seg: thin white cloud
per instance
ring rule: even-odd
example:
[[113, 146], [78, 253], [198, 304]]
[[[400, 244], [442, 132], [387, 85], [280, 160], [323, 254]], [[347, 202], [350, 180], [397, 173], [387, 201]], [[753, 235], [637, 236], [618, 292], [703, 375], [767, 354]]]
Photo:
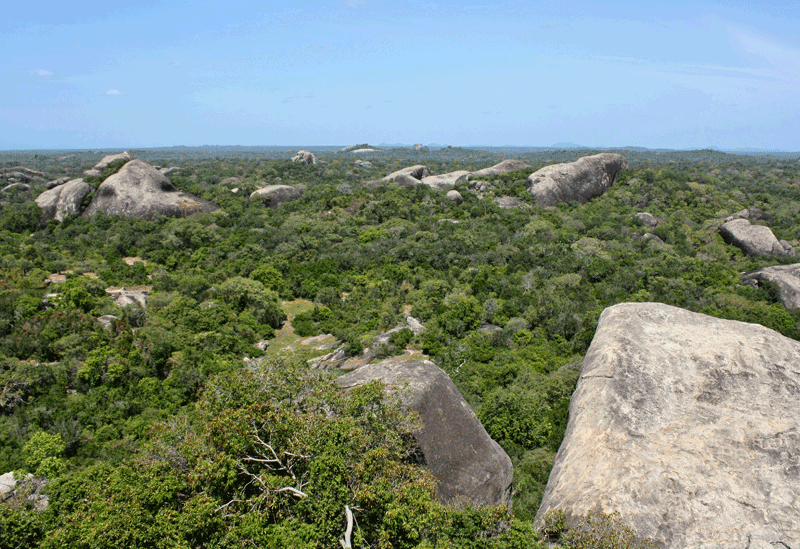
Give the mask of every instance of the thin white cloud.
[[36, 69], [31, 71], [31, 75], [32, 74], [36, 76], [44, 78], [48, 78], [54, 76], [54, 73], [51, 71], [43, 69]]
[[103, 94], [106, 96], [120, 96], [125, 95], [120, 90], [114, 89], [109, 89]]

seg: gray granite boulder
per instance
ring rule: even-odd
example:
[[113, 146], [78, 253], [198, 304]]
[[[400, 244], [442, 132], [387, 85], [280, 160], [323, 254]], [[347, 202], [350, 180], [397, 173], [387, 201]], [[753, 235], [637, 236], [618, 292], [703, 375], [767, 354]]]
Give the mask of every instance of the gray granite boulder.
[[46, 189], [51, 189], [63, 184], [71, 180], [71, 178], [67, 176], [63, 176], [55, 180], [50, 181], [45, 184]]
[[582, 516], [595, 508], [608, 513], [615, 512], [641, 536], [654, 539], [662, 548], [746, 549], [755, 534], [768, 528], [778, 541], [800, 540], [800, 366], [800, 343], [759, 325], [720, 319], [657, 303], [623, 303], [606, 309], [600, 316], [597, 331], [583, 362], [581, 374], [570, 405], [569, 422], [536, 518], [555, 508], [563, 508], [569, 517]]
[[753, 256], [771, 255], [790, 256], [795, 255], [793, 247], [787, 242], [778, 240], [770, 228], [762, 225], [752, 225], [748, 219], [737, 218], [726, 222], [720, 226], [719, 231], [725, 242], [741, 249], [745, 254]]
[[35, 200], [38, 206], [42, 209], [44, 222], [51, 219], [61, 221], [70, 215], [80, 214], [83, 203], [92, 190], [91, 186], [82, 179], [74, 179], [46, 191], [39, 195]]
[[382, 178], [382, 181], [387, 182], [397, 181], [395, 180], [400, 177], [404, 178], [409, 177], [421, 182], [422, 179], [430, 175], [428, 168], [423, 165], [416, 165], [408, 167], [393, 172]]
[[102, 175], [105, 169], [112, 163], [118, 160], [123, 160], [126, 162], [133, 160], [133, 157], [127, 152], [105, 156], [92, 168], [84, 172], [84, 176], [89, 177], [96, 177]]
[[273, 208], [277, 207], [284, 203], [296, 200], [302, 196], [302, 192], [298, 189], [294, 187], [286, 185], [268, 185], [253, 192], [250, 196], [250, 201], [260, 200], [265, 206]]
[[615, 153], [603, 153], [595, 155], [583, 157], [574, 162], [551, 165], [540, 169], [529, 176], [527, 182], [527, 186], [537, 205], [544, 207], [553, 206], [559, 203], [575, 201], [582, 204], [605, 193], [614, 183], [623, 169], [628, 167], [625, 157]]
[[422, 183], [436, 190], [444, 192], [453, 189], [454, 186], [467, 180], [470, 172], [463, 170], [437, 175], [431, 175], [421, 178]]
[[759, 283], [764, 281], [774, 283], [778, 286], [780, 292], [779, 297], [779, 301], [786, 309], [796, 309], [800, 308], [800, 264], [794, 264], [790, 265], [778, 265], [764, 268], [746, 273], [742, 275], [742, 283], [758, 287]]
[[519, 208], [523, 206], [524, 202], [520, 198], [516, 197], [506, 197], [497, 197], [493, 200], [497, 206], [503, 209]]
[[530, 168], [530, 166], [522, 161], [511, 159], [507, 159], [493, 166], [482, 169], [471, 173], [470, 178], [485, 177], [490, 177], [523, 169]]
[[2, 192], [22, 192], [30, 190], [32, 186], [26, 183], [17, 182], [19, 183], [12, 183], [2, 188]]
[[312, 165], [317, 164], [317, 160], [314, 154], [309, 151], [305, 150], [299, 150], [291, 159], [292, 162], [300, 163], [308, 165]]
[[472, 410], [463, 398], [447, 374], [429, 360], [397, 360], [389, 359], [378, 363], [365, 365], [337, 379], [337, 383], [344, 388], [351, 388], [379, 379], [391, 388], [400, 389], [403, 402], [419, 414], [424, 427], [414, 435], [424, 457], [425, 463], [438, 480], [437, 496], [443, 503], [457, 503], [461, 498], [475, 505], [509, 506], [511, 502], [513, 469], [510, 458], [496, 442], [492, 440]]
[[463, 204], [463, 197], [458, 191], [454, 190], [449, 190], [445, 196], [446, 199], [457, 204]]
[[171, 217], [185, 217], [195, 213], [216, 211], [217, 205], [190, 194], [179, 191], [167, 178], [152, 166], [140, 160], [130, 160], [116, 173], [107, 178], [97, 189], [91, 203], [82, 216], [91, 217], [102, 211], [109, 216], [122, 216], [130, 218], [136, 217], [151, 220], [160, 215]]
[[647, 212], [640, 212], [633, 215], [633, 217], [642, 225], [648, 227], [654, 227], [658, 225], [658, 221], [656, 217], [651, 214]]

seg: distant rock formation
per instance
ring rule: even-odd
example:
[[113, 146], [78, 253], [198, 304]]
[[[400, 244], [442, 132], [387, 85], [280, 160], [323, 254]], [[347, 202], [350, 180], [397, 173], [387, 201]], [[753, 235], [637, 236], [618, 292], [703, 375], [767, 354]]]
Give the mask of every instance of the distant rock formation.
[[107, 167], [112, 163], [118, 160], [123, 160], [128, 162], [134, 159], [127, 151], [119, 154], [105, 156], [92, 168], [84, 172], [84, 177], [96, 177], [101, 176]]
[[413, 146], [414, 151], [421, 152], [425, 153], [430, 151], [429, 147], [419, 143], [418, 143], [414, 145]]
[[15, 191], [19, 192], [26, 191], [30, 190], [32, 188], [29, 184], [25, 183], [18, 182], [16, 183], [12, 183], [2, 188], [2, 192], [10, 192]]
[[291, 159], [292, 162], [300, 163], [308, 165], [312, 165], [317, 164], [317, 160], [314, 154], [309, 151], [305, 150], [299, 150]]
[[368, 161], [360, 159], [355, 159], [355, 164], [365, 168], [369, 168], [374, 167], [372, 163]]
[[800, 264], [793, 264], [791, 265], [776, 265], [745, 273], [741, 279], [743, 284], [750, 285], [758, 287], [759, 282], [765, 281], [775, 283], [778, 287], [780, 292], [779, 301], [786, 309], [796, 309], [800, 308]]
[[553, 206], [559, 203], [575, 201], [582, 204], [605, 193], [614, 183], [623, 169], [628, 167], [625, 157], [615, 153], [603, 153], [594, 155], [583, 157], [574, 162], [551, 165], [540, 169], [529, 176], [527, 182], [528, 189], [537, 205], [544, 207]]
[[523, 207], [524, 203], [520, 198], [516, 197], [497, 197], [493, 200], [497, 206], [503, 209], [507, 209]]
[[295, 200], [301, 197], [302, 193], [298, 188], [286, 185], [268, 185], [255, 191], [251, 194], [249, 199], [251, 202], [255, 200], [260, 200], [265, 206], [273, 208], [277, 207], [281, 204]]
[[483, 177], [490, 177], [523, 169], [530, 168], [530, 166], [522, 161], [511, 159], [507, 159], [493, 166], [482, 169], [471, 173], [470, 178]]
[[[623, 303], [606, 309], [601, 315], [596, 334], [585, 357], [577, 387], [571, 401], [568, 426], [539, 509], [538, 519], [551, 509], [562, 508], [570, 516], [583, 516], [596, 507], [605, 512], [616, 512], [643, 537], [653, 538], [663, 548], [743, 549], [761, 547], [796, 547], [800, 537], [798, 506], [800, 502], [800, 372], [800, 343], [759, 325], [719, 319], [657, 303]], [[770, 538], [775, 545], [754, 545], [754, 541]]]
[[424, 457], [425, 464], [438, 479], [437, 496], [443, 503], [457, 503], [461, 498], [475, 505], [511, 506], [513, 468], [509, 457], [489, 435], [447, 374], [428, 360], [411, 360], [401, 361], [390, 359], [378, 363], [366, 365], [337, 379], [339, 385], [348, 389], [379, 379], [391, 388], [409, 391], [401, 396], [405, 404], [419, 413], [424, 427], [414, 435]]
[[454, 190], [449, 190], [445, 196], [446, 199], [457, 204], [463, 204], [463, 196], [458, 191]]
[[160, 215], [171, 217], [184, 217], [195, 213], [216, 211], [219, 207], [213, 203], [180, 191], [160, 172], [148, 164], [140, 160], [130, 160], [115, 174], [110, 176], [99, 186], [89, 206], [84, 213], [84, 217], [91, 217], [102, 211], [109, 216], [139, 217], [150, 220]]
[[794, 256], [795, 252], [792, 246], [787, 241], [779, 241], [769, 227], [758, 225], [752, 225], [748, 219], [737, 218], [726, 222], [720, 226], [719, 231], [725, 242], [739, 248], [748, 255], [755, 256], [769, 255]]
[[147, 298], [152, 288], [149, 286], [137, 286], [129, 288], [121, 287], [110, 287], [105, 290], [106, 294], [110, 296], [118, 307], [125, 307], [136, 304], [145, 309], [147, 305]]
[[20, 183], [41, 182], [46, 181], [47, 176], [42, 172], [22, 166], [18, 166], [8, 169], [3, 173], [0, 174], [0, 179], [4, 179], [13, 183]]
[[773, 222], [774, 220], [773, 216], [758, 208], [746, 208], [734, 214], [725, 220], [728, 221], [738, 218], [748, 219], [754, 221], [760, 221]]
[[42, 210], [43, 214], [42, 217], [43, 221], [54, 219], [58, 221], [63, 221], [67, 216], [81, 213], [81, 208], [84, 201], [91, 191], [91, 186], [82, 179], [74, 179], [46, 191], [39, 195], [35, 200], [37, 204]]

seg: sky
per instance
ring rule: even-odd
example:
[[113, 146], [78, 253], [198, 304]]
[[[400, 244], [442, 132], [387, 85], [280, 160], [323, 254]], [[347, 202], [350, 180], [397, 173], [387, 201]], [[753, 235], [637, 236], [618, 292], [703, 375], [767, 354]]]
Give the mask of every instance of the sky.
[[800, 3], [727, 1], [617, 2], [422, 1], [408, 0], [205, 1], [131, 0], [121, 3], [49, 0], [6, 4], [0, 26], [0, 150], [60, 148], [67, 149], [218, 145], [349, 145], [359, 143], [434, 143], [458, 146], [547, 146], [565, 141], [587, 146], [670, 148], [754, 148], [800, 151]]

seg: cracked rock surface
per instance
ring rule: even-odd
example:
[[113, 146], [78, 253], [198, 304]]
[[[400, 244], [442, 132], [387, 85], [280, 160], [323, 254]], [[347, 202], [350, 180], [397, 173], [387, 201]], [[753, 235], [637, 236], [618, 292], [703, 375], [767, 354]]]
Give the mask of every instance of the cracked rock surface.
[[653, 538], [663, 548], [745, 549], [764, 545], [795, 547], [800, 534], [800, 343], [759, 325], [719, 319], [657, 303], [623, 303], [604, 310], [584, 363], [571, 404], [569, 423], [540, 507], [539, 518], [550, 509], [562, 508], [570, 515], [584, 515], [596, 506], [605, 512], [617, 512], [641, 536]]

